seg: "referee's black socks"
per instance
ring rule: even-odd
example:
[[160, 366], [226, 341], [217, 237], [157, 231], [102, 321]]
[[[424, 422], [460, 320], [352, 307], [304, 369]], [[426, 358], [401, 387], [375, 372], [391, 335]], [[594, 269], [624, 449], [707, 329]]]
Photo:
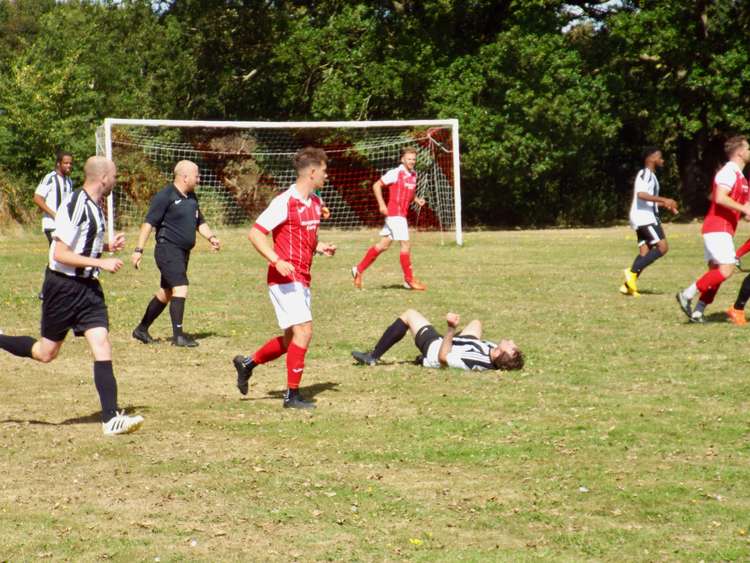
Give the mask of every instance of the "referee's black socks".
[[170, 314], [172, 325], [174, 338], [176, 338], [183, 335], [183, 319], [186, 299], [183, 297], [172, 297], [170, 304]]
[[374, 358], [378, 359], [403, 338], [408, 330], [408, 325], [398, 317], [386, 330], [383, 334], [370, 355]]
[[99, 395], [102, 408], [102, 421], [107, 422], [116, 415], [117, 403], [117, 384], [113, 372], [112, 361], [94, 361], [94, 380], [97, 391]]
[[747, 302], [750, 298], [750, 275], [747, 275], [743, 281], [740, 289], [738, 293], [737, 299], [734, 305], [734, 308], [740, 310], [744, 310], [745, 306]]
[[140, 324], [141, 328], [147, 329], [151, 326], [158, 316], [163, 312], [167, 305], [155, 297], [154, 296], [149, 303]]
[[32, 358], [32, 347], [36, 341], [34, 338], [26, 336], [14, 336], [0, 335], [0, 348], [16, 356]]

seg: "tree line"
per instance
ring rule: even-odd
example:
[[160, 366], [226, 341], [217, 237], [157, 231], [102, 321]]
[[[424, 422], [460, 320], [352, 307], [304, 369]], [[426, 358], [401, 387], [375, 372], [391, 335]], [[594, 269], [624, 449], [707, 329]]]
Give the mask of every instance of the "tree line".
[[750, 35], [750, 3], [731, 0], [560, 1], [556, 0], [380, 0], [365, 2], [337, 0], [238, 0], [104, 1], [0, 0], [0, 206], [10, 218], [25, 219], [37, 178], [51, 168], [55, 150], [61, 146], [81, 158], [94, 152], [94, 129], [107, 116], [183, 119], [259, 120], [323, 120], [459, 118], [461, 126], [462, 178], [466, 223], [499, 226], [602, 225], [624, 217], [643, 145], [662, 146], [668, 163], [662, 174], [663, 191], [681, 202], [684, 218], [704, 213], [713, 172], [723, 159], [721, 144], [728, 134], [749, 132], [750, 54], [743, 40]]

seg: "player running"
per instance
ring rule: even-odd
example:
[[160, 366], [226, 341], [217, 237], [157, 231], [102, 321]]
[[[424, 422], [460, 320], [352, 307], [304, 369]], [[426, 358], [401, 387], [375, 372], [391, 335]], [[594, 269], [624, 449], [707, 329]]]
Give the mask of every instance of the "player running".
[[[237, 386], [241, 394], [247, 394], [249, 380], [255, 367], [275, 359], [286, 353], [287, 387], [283, 402], [283, 408], [307, 409], [316, 407], [314, 403], [303, 399], [299, 392], [299, 385], [303, 374], [305, 357], [312, 335], [311, 293], [310, 289], [312, 257], [315, 252], [333, 257], [336, 249], [335, 245], [318, 242], [318, 232], [322, 211], [322, 200], [313, 192], [324, 185], [326, 179], [327, 157], [323, 149], [308, 147], [297, 152], [294, 161], [298, 179], [285, 192], [273, 199], [268, 207], [257, 219], [249, 234], [252, 245], [269, 263], [267, 278], [270, 298], [283, 334], [268, 341], [250, 356], [235, 355], [233, 361], [237, 374]], [[270, 232], [273, 237], [273, 248], [269, 243], [266, 235]]]
[[[740, 215], [744, 214], [746, 220], [750, 220], [749, 190], [747, 180], [743, 174], [743, 169], [750, 160], [750, 146], [745, 136], [734, 136], [726, 141], [724, 147], [728, 161], [716, 174], [713, 182], [711, 204], [703, 224], [704, 253], [709, 269], [702, 277], [676, 295], [678, 303], [691, 322], [703, 323], [705, 307], [712, 303], [719, 288], [724, 281], [733, 275], [735, 269], [736, 257], [733, 238]], [[692, 301], [700, 291], [700, 299], [693, 310]]]
[[[360, 290], [363, 286], [363, 274], [382, 252], [386, 251], [394, 240], [400, 242], [400, 261], [404, 277], [404, 288], [424, 291], [427, 287], [414, 277], [412, 269], [407, 215], [410, 204], [414, 202], [421, 207], [425, 204], [425, 199], [416, 195], [417, 177], [415, 169], [417, 154], [417, 149], [413, 147], [404, 147], [401, 152], [400, 166], [388, 171], [372, 186], [380, 211], [385, 217], [385, 225], [380, 232], [381, 240], [369, 248], [360, 263], [352, 268], [354, 286]], [[382, 187], [387, 187], [390, 192], [387, 206], [382, 194]]]
[[659, 196], [660, 185], [655, 173], [657, 167], [661, 168], [664, 164], [661, 150], [655, 147], [647, 147], [643, 153], [644, 168], [635, 177], [633, 198], [630, 210], [629, 218], [631, 226], [636, 232], [638, 240], [639, 254], [635, 259], [631, 267], [624, 270], [625, 280], [619, 291], [625, 295], [639, 296], [636, 281], [645, 268], [666, 254], [668, 250], [668, 244], [661, 223], [659, 215], [659, 205], [676, 214], [678, 213], [677, 203], [672, 199]]

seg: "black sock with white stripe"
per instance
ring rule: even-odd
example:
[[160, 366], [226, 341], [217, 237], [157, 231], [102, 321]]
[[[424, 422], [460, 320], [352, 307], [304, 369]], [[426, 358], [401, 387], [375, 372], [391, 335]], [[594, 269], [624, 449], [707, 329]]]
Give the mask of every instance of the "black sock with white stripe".
[[141, 328], [148, 329], [151, 325], [165, 309], [167, 305], [155, 297], [154, 296], [149, 303], [140, 324]]
[[398, 317], [385, 331], [371, 353], [371, 357], [378, 359], [403, 338], [408, 330], [408, 325]]
[[0, 348], [16, 356], [32, 358], [32, 349], [33, 345], [36, 341], [34, 338], [26, 336], [14, 336], [0, 335]]
[[183, 322], [185, 303], [186, 299], [182, 297], [172, 297], [170, 304], [170, 314], [172, 325], [174, 338], [176, 338], [183, 335], [183, 327], [182, 329]]
[[117, 384], [113, 372], [112, 361], [94, 361], [94, 380], [97, 391], [99, 395], [102, 408], [102, 422], [107, 422], [116, 415], [117, 405]]
[[642, 270], [661, 257], [662, 257], [662, 253], [657, 246], [653, 246], [646, 255], [643, 256], [639, 255], [634, 261], [631, 270], [633, 273], [640, 274]]
[[750, 275], [747, 275], [743, 281], [735, 303], [733, 308], [740, 310], [744, 310], [745, 306], [747, 302], [750, 298]]

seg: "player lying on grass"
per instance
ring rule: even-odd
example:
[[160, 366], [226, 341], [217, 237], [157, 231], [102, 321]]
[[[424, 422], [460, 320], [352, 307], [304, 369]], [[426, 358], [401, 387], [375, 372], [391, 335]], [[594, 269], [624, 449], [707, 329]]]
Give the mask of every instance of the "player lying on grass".
[[466, 370], [508, 370], [521, 369], [524, 364], [524, 356], [516, 344], [511, 340], [501, 340], [498, 344], [482, 339], [482, 323], [478, 320], [472, 320], [463, 330], [456, 334], [456, 329], [460, 321], [459, 314], [449, 313], [446, 316], [447, 327], [445, 335], [441, 336], [425, 317], [416, 310], [408, 309], [387, 328], [371, 352], [361, 352], [353, 351], [352, 355], [358, 363], [366, 365], [375, 365], [385, 353], [403, 338], [408, 330], [413, 335], [415, 344], [421, 353], [416, 362], [427, 368], [451, 367]]

